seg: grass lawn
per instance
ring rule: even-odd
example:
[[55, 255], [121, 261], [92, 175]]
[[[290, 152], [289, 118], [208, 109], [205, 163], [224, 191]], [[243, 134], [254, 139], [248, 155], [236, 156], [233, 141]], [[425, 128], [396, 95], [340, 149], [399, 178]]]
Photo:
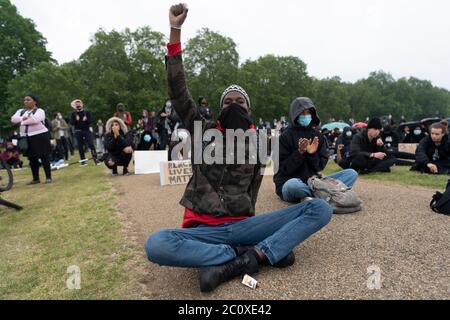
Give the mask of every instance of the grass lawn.
[[[360, 176], [359, 179], [380, 181], [408, 185], [413, 185], [431, 188], [441, 191], [445, 188], [450, 177], [446, 175], [435, 175], [423, 174], [416, 172], [409, 171], [410, 167], [396, 166], [392, 168], [392, 173], [380, 173], [365, 175]], [[330, 160], [330, 161], [327, 167], [324, 171], [324, 174], [328, 175], [342, 170], [337, 164]]]
[[[82, 168], [77, 164], [54, 173], [54, 185], [25, 186], [32, 179], [29, 168], [14, 172], [15, 182], [13, 189], [2, 196], [6, 199], [19, 204], [25, 208], [21, 213], [0, 206], [0, 299], [125, 299], [134, 298], [130, 284], [130, 277], [125, 270], [125, 263], [133, 254], [133, 249], [124, 242], [120, 222], [114, 211], [116, 196], [102, 166], [94, 167], [91, 161], [88, 167]], [[66, 283], [71, 275], [67, 273], [67, 268], [74, 265], [79, 266], [81, 273], [81, 290], [68, 290]], [[41, 181], [44, 174], [41, 170]]]

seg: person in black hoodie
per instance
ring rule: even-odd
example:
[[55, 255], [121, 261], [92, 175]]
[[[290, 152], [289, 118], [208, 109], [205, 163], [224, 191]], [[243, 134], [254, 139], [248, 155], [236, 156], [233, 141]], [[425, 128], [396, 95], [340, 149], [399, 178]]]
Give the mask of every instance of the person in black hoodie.
[[430, 130], [430, 136], [424, 138], [419, 145], [416, 152], [416, 165], [411, 169], [413, 170], [433, 174], [450, 174], [450, 140], [448, 134], [448, 122], [444, 120], [438, 123], [431, 125]]
[[395, 164], [396, 158], [388, 154], [385, 145], [380, 136], [382, 125], [380, 118], [373, 118], [369, 123], [367, 129], [353, 137], [351, 148], [351, 168], [352, 168], [360, 173], [385, 172], [390, 172], [390, 168]]
[[341, 135], [336, 142], [336, 157], [335, 161], [341, 168], [345, 169], [349, 169], [351, 164], [351, 160], [350, 156], [351, 152], [351, 144], [353, 136], [357, 134], [357, 129], [352, 127], [346, 127]]
[[[301, 201], [307, 197], [311, 197], [312, 193], [307, 184], [309, 178], [316, 176], [320, 176], [320, 172], [326, 167], [329, 158], [327, 148], [327, 143], [324, 137], [315, 129], [320, 123], [316, 108], [313, 103], [309, 98], [297, 98], [292, 103], [290, 109], [290, 113], [292, 124], [280, 137], [279, 158], [280, 165], [278, 171], [274, 177], [277, 195], [286, 202], [296, 203]], [[352, 188], [357, 178], [357, 174], [353, 169], [348, 169], [332, 175], [330, 177], [341, 181], [349, 187]]]
[[117, 166], [123, 166], [123, 175], [129, 175], [128, 166], [132, 158], [133, 150], [131, 146], [132, 144], [127, 136], [128, 129], [123, 120], [114, 117], [107, 121], [106, 127], [105, 144], [105, 148], [107, 153], [104, 156], [104, 161], [107, 167], [112, 170], [112, 175], [117, 177], [118, 173]]
[[417, 144], [424, 139], [424, 138], [428, 136], [425, 134], [426, 130], [420, 125], [417, 125], [412, 132], [407, 133], [405, 137], [402, 142], [402, 143], [411, 144]]

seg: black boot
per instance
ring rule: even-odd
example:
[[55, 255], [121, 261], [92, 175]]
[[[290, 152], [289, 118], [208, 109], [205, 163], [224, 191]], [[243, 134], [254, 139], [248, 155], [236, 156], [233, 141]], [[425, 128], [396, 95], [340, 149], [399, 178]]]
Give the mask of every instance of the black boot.
[[[284, 258], [274, 265], [273, 266], [273, 267], [278, 268], [286, 268], [291, 266], [295, 264], [295, 255], [292, 251], [289, 255]], [[238, 247], [234, 248], [235, 251], [238, 256], [242, 255], [242, 254], [254, 249], [254, 247], [242, 246], [244, 247]], [[270, 265], [267, 259], [261, 264], [266, 265]]]
[[247, 252], [224, 265], [202, 268], [200, 271], [200, 287], [202, 292], [211, 292], [221, 284], [227, 281], [231, 280], [236, 277], [246, 275], [252, 275], [258, 273], [259, 269], [259, 265], [257, 259], [252, 251], [247, 251]]
[[291, 266], [294, 265], [295, 261], [295, 255], [292, 251], [289, 255], [284, 258], [277, 263], [273, 265], [273, 267], [278, 268], [286, 268]]

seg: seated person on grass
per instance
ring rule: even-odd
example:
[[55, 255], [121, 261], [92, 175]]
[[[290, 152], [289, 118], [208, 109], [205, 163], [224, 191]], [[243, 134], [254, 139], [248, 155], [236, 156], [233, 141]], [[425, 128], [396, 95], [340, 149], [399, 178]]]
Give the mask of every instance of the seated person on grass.
[[352, 127], [346, 127], [343, 132], [343, 133], [338, 139], [336, 143], [337, 144], [336, 149], [336, 155], [335, 162], [343, 169], [349, 169], [351, 162], [350, 158], [351, 150], [352, 137], [358, 133], [357, 129]]
[[448, 129], [448, 122], [445, 120], [438, 123], [432, 124], [430, 128], [430, 136], [424, 138], [419, 145], [416, 152], [416, 163], [412, 170], [433, 174], [450, 174], [450, 140], [447, 133]]
[[[277, 195], [283, 200], [287, 202], [294, 203], [300, 202], [307, 197], [312, 197], [312, 192], [307, 184], [309, 179], [314, 176], [320, 176], [320, 172], [324, 170], [328, 162], [329, 157], [326, 140], [319, 131], [315, 129], [320, 123], [317, 110], [312, 101], [308, 98], [298, 98], [293, 101], [290, 107], [291, 126], [281, 135], [280, 140], [279, 159], [280, 163], [279, 170], [274, 177]], [[352, 188], [357, 178], [357, 173], [351, 169], [347, 169], [328, 176], [341, 181], [350, 188]]]
[[[193, 147], [192, 166], [193, 175], [187, 187], [181, 204], [185, 209], [183, 225], [182, 229], [163, 230], [150, 236], [145, 245], [148, 258], [151, 262], [164, 266], [192, 268], [200, 268], [200, 288], [202, 292], [211, 292], [219, 285], [236, 277], [256, 274], [262, 265], [270, 265], [276, 267], [288, 267], [295, 263], [294, 248], [324, 227], [330, 222], [332, 215], [331, 205], [319, 199], [255, 217], [255, 208], [258, 194], [263, 177], [261, 173], [262, 163], [246, 164], [250, 157], [255, 157], [249, 151], [249, 139], [245, 139], [245, 164], [236, 164], [236, 154], [229, 159], [226, 153], [214, 152], [222, 154], [209, 165], [202, 159], [205, 151], [199, 149], [200, 155]], [[170, 98], [177, 113], [192, 136], [201, 135], [207, 130], [214, 129], [216, 140], [204, 143], [203, 149], [206, 150], [216, 144], [217, 139], [222, 139], [224, 148], [227, 142], [225, 130], [235, 130], [240, 129], [251, 133], [257, 131], [250, 117], [251, 103], [250, 98], [241, 87], [234, 85], [225, 90], [220, 101], [220, 113], [218, 122], [211, 122], [202, 117], [188, 89], [183, 64], [181, 44], [181, 28], [187, 16], [188, 11], [186, 6], [180, 4], [170, 8], [170, 19], [171, 29], [166, 64]], [[194, 161], [199, 157], [200, 161]]]
[[20, 160], [20, 155], [17, 149], [13, 144], [12, 142], [8, 142], [7, 141], [5, 150], [1, 153], [1, 155], [3, 159], [10, 167], [15, 169], [24, 167], [23, 166], [23, 161]]
[[378, 172], [390, 172], [390, 168], [395, 164], [396, 158], [388, 154], [380, 135], [382, 124], [380, 118], [373, 118], [369, 123], [367, 129], [365, 129], [360, 133], [353, 137], [351, 148], [351, 168], [362, 174]]

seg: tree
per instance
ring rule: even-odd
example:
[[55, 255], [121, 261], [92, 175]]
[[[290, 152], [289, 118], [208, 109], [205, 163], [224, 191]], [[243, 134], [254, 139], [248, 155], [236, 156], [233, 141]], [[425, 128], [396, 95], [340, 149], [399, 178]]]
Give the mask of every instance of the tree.
[[343, 83], [339, 77], [334, 77], [329, 79], [316, 80], [314, 81], [312, 98], [317, 108], [323, 124], [325, 124], [330, 118], [345, 120], [349, 119], [352, 115], [350, 105], [349, 84]]
[[87, 88], [86, 99], [95, 110], [95, 114], [101, 115], [106, 118], [114, 113], [116, 104], [123, 101], [135, 116], [140, 115], [141, 110], [146, 107], [162, 104], [167, 94], [163, 61], [164, 51], [164, 36], [160, 33], [152, 31], [147, 26], [134, 32], [127, 29], [123, 32], [113, 31], [109, 33], [99, 29], [92, 40], [92, 45], [80, 58], [79, 62], [83, 73], [82, 78]]
[[207, 97], [209, 101], [213, 101], [217, 104], [224, 89], [230, 85], [236, 83], [238, 79], [239, 59], [239, 55], [237, 51], [235, 42], [229, 38], [205, 28], [199, 31], [196, 37], [189, 40], [184, 51], [184, 58], [186, 71], [190, 90], [194, 97], [203, 96]]
[[[20, 76], [35, 68], [42, 62], [48, 62], [53, 61], [50, 54], [46, 49], [46, 40], [41, 33], [36, 30], [35, 25], [32, 20], [21, 17], [16, 8], [9, 0], [0, 0], [0, 106], [4, 106], [7, 99], [7, 83], [17, 76]], [[1, 129], [8, 121], [9, 115], [1, 114], [0, 121]]]
[[294, 98], [301, 96], [310, 96], [312, 89], [312, 81], [307, 72], [307, 67], [305, 63], [298, 58], [293, 56], [279, 57], [272, 55], [266, 55], [255, 61], [246, 61], [242, 66], [240, 72], [240, 79], [242, 84], [249, 93], [252, 100], [254, 118], [261, 118], [265, 120], [279, 119], [289, 114], [289, 107]]

